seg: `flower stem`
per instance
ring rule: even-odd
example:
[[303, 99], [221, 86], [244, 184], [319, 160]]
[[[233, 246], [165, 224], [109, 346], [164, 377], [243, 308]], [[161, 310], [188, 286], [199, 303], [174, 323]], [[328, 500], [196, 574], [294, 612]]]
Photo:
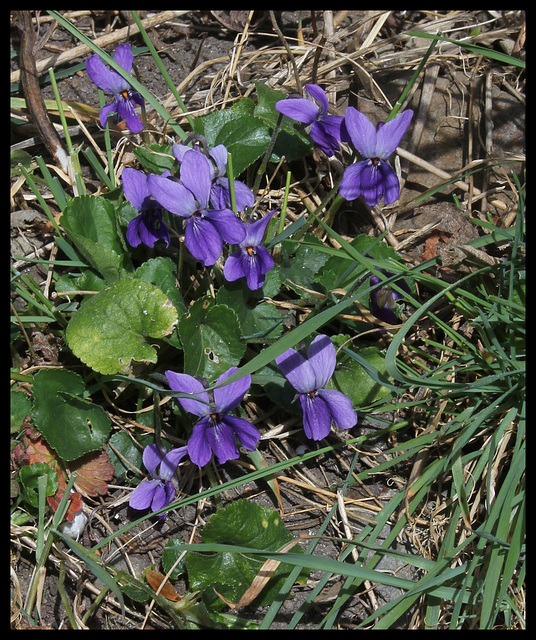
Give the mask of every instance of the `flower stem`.
[[280, 113], [277, 120], [270, 142], [262, 161], [257, 171], [255, 182], [253, 188], [253, 193], [256, 198], [262, 176], [265, 174], [267, 165], [270, 159], [279, 131], [283, 116], [284, 115]]

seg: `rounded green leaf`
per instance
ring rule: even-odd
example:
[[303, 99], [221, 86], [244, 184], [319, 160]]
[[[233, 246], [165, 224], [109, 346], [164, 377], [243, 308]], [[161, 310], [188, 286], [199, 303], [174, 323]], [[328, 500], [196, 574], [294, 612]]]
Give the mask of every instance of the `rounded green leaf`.
[[245, 352], [246, 344], [240, 338], [240, 324], [234, 311], [225, 305], [216, 304], [213, 298], [202, 298], [197, 301], [188, 309], [188, 313], [181, 317], [178, 327], [181, 341], [184, 351], [184, 372], [193, 376], [201, 376], [211, 381], [226, 371], [232, 366], [237, 366]]
[[89, 401], [83, 397], [85, 390], [83, 379], [76, 373], [63, 369], [43, 369], [35, 375], [33, 385], [33, 406], [32, 419], [34, 424], [49, 444], [63, 460], [75, 460], [89, 452], [102, 448], [108, 438], [111, 426], [110, 419], [102, 407]]
[[73, 315], [66, 331], [67, 343], [75, 355], [94, 370], [104, 374], [110, 374], [128, 371], [131, 361], [156, 363], [158, 354], [155, 349], [146, 339], [162, 339], [171, 333], [178, 320], [177, 312], [173, 304], [163, 292], [152, 284], [139, 280], [126, 278], [116, 282], [100, 293], [84, 301], [77, 313]]
[[[285, 527], [278, 512], [247, 500], [243, 499], [235, 501], [213, 515], [203, 530], [201, 536], [204, 543], [212, 543], [227, 544], [261, 550], [276, 551], [292, 540], [293, 536]], [[186, 564], [190, 586], [194, 590], [205, 591], [206, 601], [210, 603], [212, 587], [226, 598], [236, 603], [250, 585], [264, 563], [263, 559], [242, 553], [205, 553], [189, 552], [186, 557]], [[255, 601], [259, 604], [270, 603], [290, 571], [291, 567], [281, 563], [268, 584]], [[169, 543], [166, 547], [169, 561], [173, 555], [173, 547]], [[220, 607], [221, 603], [214, 594], [213, 604]], [[296, 552], [300, 551], [300, 547], [295, 547]]]
[[[350, 398], [354, 407], [358, 409], [369, 405], [380, 400], [391, 397], [393, 393], [392, 382], [386, 371], [385, 364], [385, 356], [377, 346], [368, 346], [360, 349], [356, 355], [363, 363], [349, 357], [339, 356], [337, 366], [330, 386], [341, 391]], [[382, 384], [382, 380], [386, 382], [389, 386]], [[364, 365], [370, 370], [368, 372]]]

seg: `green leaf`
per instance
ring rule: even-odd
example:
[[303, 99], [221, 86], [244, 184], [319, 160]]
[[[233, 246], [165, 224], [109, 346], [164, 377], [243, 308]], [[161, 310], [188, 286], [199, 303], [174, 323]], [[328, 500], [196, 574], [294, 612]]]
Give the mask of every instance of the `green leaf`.
[[[177, 265], [169, 258], [159, 256], [148, 260], [141, 265], [135, 272], [135, 277], [155, 285], [164, 293], [166, 294], [177, 312], [178, 318], [186, 313], [186, 307], [177, 284]], [[174, 330], [167, 339], [172, 346], [178, 349], [183, 349], [178, 336], [178, 332]]]
[[[278, 162], [284, 154], [287, 163], [304, 157], [312, 152], [313, 144], [309, 136], [302, 132], [304, 126], [283, 115], [278, 134], [272, 153], [271, 162]], [[280, 114], [275, 108], [275, 102], [289, 97], [284, 92], [276, 90], [261, 82], [255, 82], [258, 98], [258, 103], [255, 108], [254, 115], [262, 120], [269, 126], [271, 135], [278, 119]]]
[[171, 171], [177, 162], [172, 152], [172, 147], [168, 145], [151, 144], [144, 147], [136, 147], [133, 152], [143, 168], [152, 173], [161, 174], [166, 170]]
[[131, 278], [125, 278], [116, 282], [100, 293], [84, 301], [78, 311], [72, 316], [66, 331], [66, 340], [73, 353], [90, 367], [103, 374], [110, 374], [127, 371], [132, 361], [157, 363], [157, 352], [145, 339], [163, 339], [171, 333], [178, 319], [177, 312], [171, 301], [160, 289], [149, 283]]
[[178, 552], [174, 545], [183, 543], [180, 538], [176, 538], [167, 541], [162, 553], [162, 565], [163, 569], [166, 574], [173, 568], [173, 570], [170, 576], [170, 580], [177, 580], [178, 577], [186, 572], [186, 564], [185, 560], [186, 554], [182, 551]]
[[237, 366], [245, 352], [246, 345], [240, 338], [240, 326], [236, 313], [227, 306], [216, 303], [213, 298], [205, 297], [196, 301], [180, 319], [178, 327], [180, 337], [184, 350], [184, 372], [190, 375], [204, 377], [208, 380], [218, 377], [232, 366]]
[[169, 298], [179, 315], [186, 313], [186, 307], [176, 281], [177, 275], [177, 265], [169, 258], [160, 256], [148, 260], [141, 265], [135, 272], [135, 277], [139, 279], [157, 286]]
[[33, 386], [34, 405], [32, 415], [33, 422], [51, 447], [55, 449], [60, 458], [68, 461], [77, 459], [89, 452], [101, 449], [109, 436], [111, 427], [110, 420], [103, 408], [83, 398], [85, 390], [83, 379], [76, 373], [63, 369], [44, 369], [35, 374]]
[[301, 287], [308, 289], [319, 291], [318, 280], [318, 273], [329, 257], [327, 253], [321, 250], [325, 245], [317, 238], [311, 234], [306, 234], [302, 243], [296, 248], [295, 242], [287, 241], [282, 242], [282, 250], [283, 258], [280, 267], [281, 280], [302, 297], [308, 298], [311, 295], [304, 291]]
[[46, 496], [51, 496], [55, 494], [58, 489], [58, 479], [57, 472], [44, 462], [37, 462], [32, 464], [22, 467], [19, 473], [19, 479], [24, 491], [25, 498], [32, 506], [37, 507], [39, 502], [38, 490], [39, 477], [46, 476]]
[[[276, 551], [292, 540], [293, 537], [282, 522], [278, 512], [243, 499], [235, 501], [213, 515], [202, 531], [202, 542], [228, 544], [262, 550]], [[206, 591], [204, 600], [218, 607], [222, 604], [216, 594], [212, 594], [213, 588], [228, 600], [238, 602], [263, 565], [263, 560], [247, 554], [229, 552], [214, 554], [189, 552], [186, 557], [186, 564], [190, 586], [194, 590]], [[258, 605], [270, 603], [291, 569], [288, 565], [280, 564], [272, 578], [255, 601]], [[173, 554], [173, 544], [168, 544], [168, 554]]]
[[72, 199], [65, 208], [61, 220], [61, 224], [66, 233], [89, 264], [99, 272], [109, 282], [117, 280], [124, 267], [124, 261], [123, 250], [118, 232], [114, 207], [109, 201], [102, 197], [94, 196], [79, 196]]
[[10, 413], [11, 417], [10, 422], [12, 433], [18, 433], [23, 423], [25, 418], [31, 414], [31, 399], [22, 391], [12, 390], [10, 394]]
[[283, 329], [282, 316], [274, 305], [259, 301], [261, 294], [249, 290], [244, 279], [234, 282], [226, 282], [218, 291], [216, 298], [217, 303], [225, 305], [233, 309], [237, 315], [239, 320], [242, 338], [250, 342], [264, 342], [268, 340], [278, 338], [281, 334]]
[[106, 287], [106, 282], [102, 277], [98, 276], [96, 272], [91, 269], [85, 269], [81, 276], [74, 276], [71, 274], [65, 274], [61, 276], [56, 280], [55, 287], [56, 292], [59, 293], [69, 291], [103, 291]]
[[253, 115], [255, 106], [252, 100], [248, 98], [242, 98], [230, 109], [214, 112], [194, 120], [194, 126], [195, 132], [205, 137], [209, 147], [223, 144], [232, 155], [234, 176], [238, 177], [243, 171], [265, 153], [271, 140], [271, 136], [267, 124]]
[[[332, 379], [332, 387], [341, 391], [350, 398], [354, 407], [358, 409], [369, 404], [392, 396], [392, 380], [386, 372], [385, 363], [385, 356], [380, 349], [375, 346], [360, 348], [358, 353], [352, 352], [354, 357], [348, 357], [339, 352], [337, 366]], [[334, 336], [334, 341], [338, 342], [338, 337]], [[344, 342], [348, 336], [343, 336]], [[362, 363], [366, 365], [365, 369]]]
[[115, 433], [110, 437], [107, 449], [109, 457], [109, 461], [114, 468], [116, 478], [124, 480], [128, 472], [133, 473], [132, 467], [142, 470], [142, 453], [134, 443], [131, 437], [126, 432], [120, 431]]

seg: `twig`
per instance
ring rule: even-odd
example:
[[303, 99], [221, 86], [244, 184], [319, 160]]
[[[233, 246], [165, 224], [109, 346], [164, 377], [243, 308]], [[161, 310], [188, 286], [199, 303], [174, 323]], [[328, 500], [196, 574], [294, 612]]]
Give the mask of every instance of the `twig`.
[[60, 138], [49, 117], [39, 85], [35, 56], [35, 34], [30, 11], [16, 11], [16, 18], [15, 22], [21, 34], [20, 59], [21, 80], [28, 110], [32, 121], [37, 128], [46, 147], [65, 174], [69, 175], [69, 158]]
[[273, 27], [286, 50], [293, 68], [297, 88], [297, 92], [301, 95], [303, 94], [299, 73], [293, 53], [278, 25], [274, 12], [270, 9], [270, 16]]

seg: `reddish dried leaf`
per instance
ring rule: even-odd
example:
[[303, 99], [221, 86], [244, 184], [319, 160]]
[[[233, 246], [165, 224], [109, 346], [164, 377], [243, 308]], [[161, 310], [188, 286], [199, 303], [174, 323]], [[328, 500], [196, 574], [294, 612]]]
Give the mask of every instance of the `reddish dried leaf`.
[[[51, 449], [41, 435], [36, 429], [30, 427], [26, 429], [21, 441], [19, 457], [21, 464], [26, 465], [32, 464], [36, 462], [42, 462], [46, 464], [56, 471], [58, 479], [58, 489], [54, 496], [47, 496], [47, 502], [52, 509], [56, 511], [63, 496], [67, 485], [67, 477], [65, 472], [53, 449]], [[77, 512], [81, 510], [83, 505], [80, 493], [75, 492], [71, 492], [71, 497], [65, 518], [70, 522], [72, 522]]]
[[101, 495], [106, 495], [108, 491], [108, 483], [113, 479], [114, 473], [114, 469], [106, 452], [102, 451], [87, 454], [81, 458], [69, 464], [69, 468], [71, 472], [76, 472], [77, 475], [74, 487], [83, 495], [86, 496], [95, 497]]
[[440, 233], [433, 232], [430, 237], [426, 241], [424, 250], [420, 257], [422, 261], [425, 261], [434, 258], [437, 254], [436, 246], [440, 239]]
[[[69, 505], [65, 517], [69, 522], [73, 521], [76, 514], [82, 510], [83, 506], [82, 496], [77, 492], [71, 492]], [[55, 513], [64, 494], [64, 489], [59, 489], [54, 496], [47, 497], [47, 502]]]
[[[165, 577], [161, 572], [149, 569], [145, 570], [145, 577], [149, 585], [157, 592], [165, 578]], [[158, 594], [161, 595], [171, 602], [178, 602], [183, 598], [176, 591], [174, 587], [167, 580], [166, 582]]]

